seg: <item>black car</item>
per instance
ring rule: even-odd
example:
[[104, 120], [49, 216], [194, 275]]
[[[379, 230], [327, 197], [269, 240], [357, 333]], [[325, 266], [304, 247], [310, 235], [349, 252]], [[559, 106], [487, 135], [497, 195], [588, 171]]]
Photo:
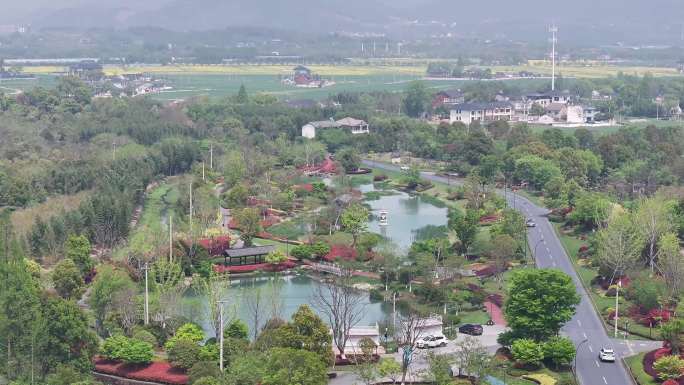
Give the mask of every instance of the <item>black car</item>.
[[482, 335], [483, 333], [483, 329], [482, 325], [476, 324], [465, 324], [461, 326], [460, 326], [458, 330], [461, 333], [476, 336]]

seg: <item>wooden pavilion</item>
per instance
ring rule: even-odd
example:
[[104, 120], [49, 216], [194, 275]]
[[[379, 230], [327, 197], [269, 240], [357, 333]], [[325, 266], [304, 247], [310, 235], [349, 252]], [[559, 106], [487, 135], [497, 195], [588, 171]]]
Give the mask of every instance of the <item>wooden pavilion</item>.
[[224, 260], [224, 266], [236, 266], [260, 264], [265, 263], [264, 259], [266, 255], [276, 250], [276, 246], [268, 245], [266, 246], [260, 246], [248, 247], [233, 249], [227, 249], [223, 252]]

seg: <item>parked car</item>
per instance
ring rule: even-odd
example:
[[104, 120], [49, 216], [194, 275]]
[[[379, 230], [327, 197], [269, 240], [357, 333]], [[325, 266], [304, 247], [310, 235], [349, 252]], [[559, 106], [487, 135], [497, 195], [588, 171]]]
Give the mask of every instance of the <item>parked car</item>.
[[616, 360], [615, 354], [613, 349], [603, 347], [603, 348], [600, 349], [599, 354], [599, 359], [603, 362], [615, 362]]
[[441, 335], [437, 335], [433, 336], [431, 335], [423, 338], [419, 340], [415, 345], [419, 348], [430, 348], [441, 347], [446, 346], [448, 341], [445, 336]]
[[483, 333], [483, 329], [482, 325], [476, 324], [464, 324], [458, 328], [459, 333], [471, 335], [476, 336], [482, 335]]
[[400, 170], [405, 171], [409, 171], [410, 169], [410, 167], [408, 166], [402, 166], [401, 165]]
[[526, 226], [529, 227], [536, 227], [536, 223], [531, 219], [528, 219], [526, 222]]

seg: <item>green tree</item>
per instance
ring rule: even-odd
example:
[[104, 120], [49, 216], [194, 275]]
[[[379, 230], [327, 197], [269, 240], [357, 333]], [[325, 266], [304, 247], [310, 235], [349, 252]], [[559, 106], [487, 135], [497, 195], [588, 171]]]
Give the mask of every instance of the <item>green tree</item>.
[[590, 192], [582, 192], [576, 199], [574, 209], [569, 215], [569, 219], [574, 222], [590, 228], [595, 228], [599, 226], [607, 220], [611, 209], [611, 203], [603, 194]]
[[667, 343], [671, 348], [674, 355], [680, 354], [684, 345], [684, 319], [677, 318], [662, 324], [660, 330], [661, 336]]
[[401, 365], [393, 358], [381, 358], [378, 364], [378, 371], [380, 376], [391, 379], [393, 384], [395, 384], [401, 373]]
[[265, 260], [265, 262], [274, 265], [276, 265], [287, 261], [287, 257], [283, 252], [276, 250], [266, 255]]
[[200, 360], [201, 350], [200, 346], [196, 343], [187, 339], [180, 339], [175, 342], [170, 349], [167, 350], [169, 360], [173, 366], [186, 369], [190, 368]]
[[224, 338], [248, 339], [248, 335], [249, 331], [248, 326], [244, 322], [239, 319], [235, 319], [229, 323], [226, 327], [224, 331]]
[[91, 358], [95, 354], [98, 344], [97, 338], [90, 328], [88, 318], [81, 308], [73, 301], [57, 298], [44, 298], [42, 304], [42, 313], [46, 320], [45, 336], [43, 341], [46, 350], [39, 355], [45, 368], [53, 368], [60, 364], [70, 365], [84, 372], [89, 371], [92, 366]]
[[245, 87], [243, 83], [239, 89], [236, 99], [236, 102], [240, 104], [245, 104], [249, 102], [249, 97]]
[[361, 165], [361, 158], [359, 152], [355, 148], [351, 147], [345, 147], [340, 150], [336, 152], [336, 160], [339, 161], [343, 168], [346, 172], [350, 172], [358, 170]]
[[82, 273], [72, 259], [64, 259], [56, 265], [51, 277], [54, 286], [59, 295], [66, 299], [75, 298], [79, 298], [82, 292], [84, 284]]
[[653, 365], [653, 368], [656, 372], [661, 380], [666, 380], [671, 379], [675, 380], [681, 377], [684, 372], [684, 360], [678, 356], [670, 355], [668, 356], [664, 356], [655, 361]]
[[448, 225], [451, 230], [455, 232], [457, 237], [460, 242], [458, 249], [461, 254], [466, 254], [469, 248], [474, 242], [479, 230], [479, 215], [477, 210], [467, 209], [465, 216], [459, 208], [450, 208], [448, 214]]
[[515, 170], [514, 177], [520, 181], [527, 181], [534, 187], [540, 190], [551, 180], [561, 175], [561, 170], [553, 161], [547, 160], [535, 155], [527, 155], [520, 158], [515, 161]]
[[316, 354], [308, 351], [289, 348], [273, 348], [266, 354], [265, 371], [263, 382], [272, 385], [324, 385], [328, 383], [327, 371], [327, 367]]
[[100, 351], [103, 356], [112, 360], [120, 360], [127, 363], [136, 364], [148, 363], [151, 362], [154, 355], [153, 347], [150, 343], [120, 335], [116, 335], [108, 338], [104, 341]]
[[540, 345], [535, 341], [531, 339], [519, 339], [512, 342], [511, 351], [513, 357], [517, 362], [534, 367], [538, 367], [544, 358], [544, 353], [541, 345]]
[[420, 81], [412, 81], [408, 86], [405, 92], [405, 96], [403, 100], [403, 105], [404, 111], [408, 116], [416, 118], [421, 117], [427, 110], [429, 95], [426, 87], [424, 83]]
[[249, 192], [246, 187], [242, 184], [237, 184], [227, 192], [224, 196], [223, 204], [225, 208], [238, 209], [244, 208], [247, 203], [247, 200], [249, 196]]
[[114, 309], [113, 304], [118, 293], [129, 292], [136, 290], [136, 286], [126, 272], [109, 265], [98, 268], [98, 273], [93, 283], [89, 298], [89, 303], [95, 314], [98, 329], [101, 330], [104, 326], [104, 322], [107, 317]]
[[173, 337], [171, 337], [165, 344], [165, 348], [170, 351], [178, 341], [189, 341], [197, 345], [204, 340], [205, 336], [203, 330], [197, 325], [193, 323], [185, 323], [177, 329]]
[[56, 369], [45, 378], [45, 383], [48, 385], [90, 385], [95, 383], [90, 375], [86, 374], [71, 366], [67, 365], [59, 365]]
[[199, 361], [188, 370], [189, 383], [194, 385], [197, 381], [203, 378], [219, 378], [221, 374], [219, 367], [216, 362], [212, 361]]
[[343, 229], [351, 234], [353, 238], [352, 247], [356, 247], [359, 234], [366, 231], [368, 222], [369, 212], [365, 207], [358, 203], [354, 203], [345, 209], [341, 215], [340, 220]]
[[64, 247], [67, 258], [71, 259], [79, 268], [83, 276], [84, 276], [91, 272], [94, 266], [94, 262], [90, 256], [91, 250], [91, 246], [87, 237], [83, 235], [70, 235], [66, 241]]
[[220, 385], [221, 383], [219, 380], [214, 377], [205, 376], [207, 377], [202, 377], [198, 379], [193, 382], [190, 383], [193, 385]]
[[549, 361], [557, 368], [561, 366], [569, 366], [575, 357], [576, 351], [574, 343], [568, 338], [556, 336], [551, 338], [542, 344], [542, 348], [544, 355], [544, 359]]
[[576, 305], [580, 303], [580, 298], [576, 291], [575, 285], [570, 277], [561, 271], [549, 269], [536, 269], [513, 272], [509, 286], [509, 296], [505, 304], [504, 313], [508, 324], [517, 335], [537, 340], [543, 340], [557, 334], [564, 323], [570, 320], [574, 314]]
[[428, 362], [428, 369], [431, 380], [437, 385], [450, 385], [453, 380], [451, 370], [452, 359], [450, 355], [444, 354], [436, 354], [430, 351], [427, 358]]
[[240, 238], [242, 239], [246, 246], [252, 246], [253, 239], [262, 231], [261, 219], [257, 208], [245, 208], [241, 210], [236, 210], [234, 215], [241, 233], [240, 234]]

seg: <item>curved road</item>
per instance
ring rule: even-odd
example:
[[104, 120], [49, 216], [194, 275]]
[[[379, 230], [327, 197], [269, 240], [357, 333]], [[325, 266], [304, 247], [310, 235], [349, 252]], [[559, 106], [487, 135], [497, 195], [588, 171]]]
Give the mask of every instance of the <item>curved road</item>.
[[[552, 225], [547, 218], [548, 210], [537, 206], [522, 196], [509, 192], [505, 195], [509, 205], [536, 223], [536, 227], [529, 228], [527, 236], [530, 249], [535, 257], [537, 266], [541, 268], [553, 268], [561, 270], [571, 277], [581, 298], [581, 302], [576, 309], [576, 313], [572, 320], [566, 324], [562, 330], [577, 346], [582, 343], [577, 353], [577, 373], [579, 381], [582, 385], [628, 385], [634, 383], [631, 376], [621, 362], [619, 358], [634, 352], [632, 345], [612, 340], [607, 334], [589, 299], [588, 295], [581, 282]], [[618, 356], [618, 362], [614, 363], [603, 363], [598, 361], [598, 350], [602, 347], [610, 347], [615, 349]], [[441, 183], [457, 184], [461, 182], [422, 171], [421, 176], [425, 179]], [[372, 161], [364, 160], [365, 165], [375, 168], [398, 172], [400, 167]], [[652, 343], [643, 343], [640, 350], [652, 347]], [[499, 194], [503, 194], [503, 190], [499, 190]]]

